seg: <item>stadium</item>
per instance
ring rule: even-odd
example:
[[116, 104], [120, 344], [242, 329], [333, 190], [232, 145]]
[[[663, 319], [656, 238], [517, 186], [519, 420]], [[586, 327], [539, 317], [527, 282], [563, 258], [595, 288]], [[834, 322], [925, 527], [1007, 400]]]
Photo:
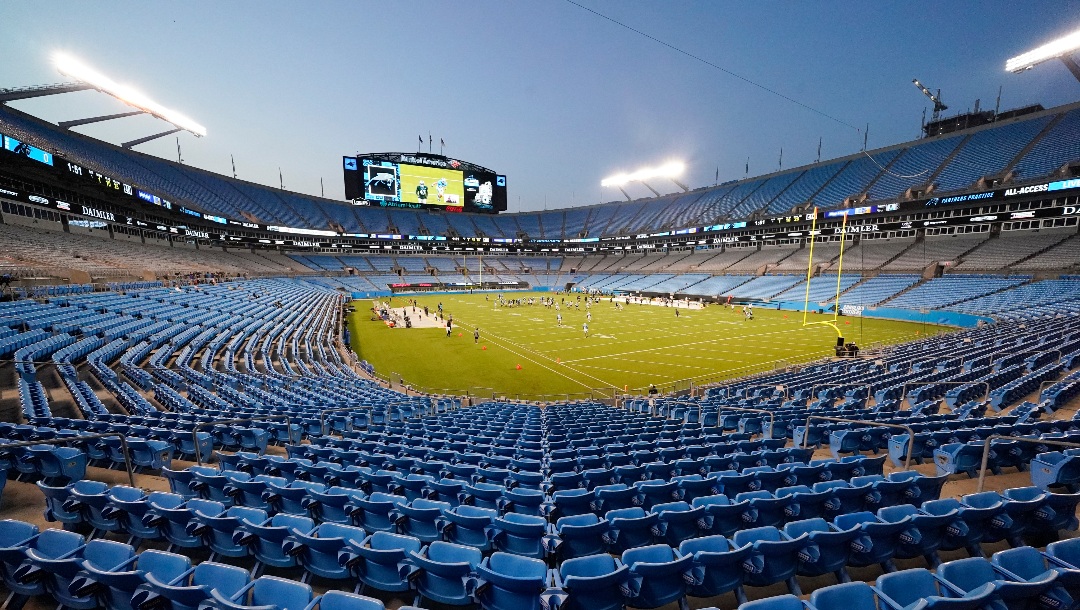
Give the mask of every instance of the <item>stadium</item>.
[[[1080, 78], [1080, 32], [1052, 42], [1045, 32], [1008, 43], [1029, 51], [1000, 59], [1009, 78], [1046, 78], [1043, 94], [1060, 102], [953, 109], [917, 79], [903, 90], [928, 105], [917, 136], [868, 147], [869, 132], [814, 106], [809, 97], [764, 86], [657, 30], [653, 34], [614, 4], [569, 2], [565, 9], [679, 57], [660, 62], [674, 71], [717, 70], [757, 88], [802, 122], [830, 121], [859, 134], [860, 148], [809, 162], [753, 173], [735, 137], [739, 178], [667, 162], [604, 177], [599, 203], [519, 203], [513, 155], [449, 155], [442, 138], [420, 135], [416, 152], [331, 151], [344, 196], [307, 193], [254, 181], [186, 163], [179, 147], [208, 146], [215, 133], [177, 111], [105, 76], [115, 69], [59, 52], [48, 61], [66, 80], [57, 84], [0, 83], [0, 309], [0, 607], [139, 610], [229, 609], [712, 610], [1080, 609], [1080, 102], [1060, 99]], [[122, 121], [142, 121], [125, 140], [83, 134]], [[567, 144], [559, 171], [587, 167]], [[308, 117], [299, 112], [289, 129], [301, 133]], [[646, 129], [657, 159], [665, 145]], [[45, 119], [56, 106], [75, 119]], [[288, 107], [287, 93], [263, 103]]]

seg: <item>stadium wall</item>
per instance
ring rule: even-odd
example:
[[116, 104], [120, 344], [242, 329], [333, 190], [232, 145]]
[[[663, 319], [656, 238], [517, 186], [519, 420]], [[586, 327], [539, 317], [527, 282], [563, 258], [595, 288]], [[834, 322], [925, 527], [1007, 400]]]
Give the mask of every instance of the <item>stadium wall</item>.
[[878, 318], [971, 328], [994, 322], [993, 318], [957, 312], [937, 310], [915, 310], [881, 307], [842, 306], [841, 311], [844, 316]]

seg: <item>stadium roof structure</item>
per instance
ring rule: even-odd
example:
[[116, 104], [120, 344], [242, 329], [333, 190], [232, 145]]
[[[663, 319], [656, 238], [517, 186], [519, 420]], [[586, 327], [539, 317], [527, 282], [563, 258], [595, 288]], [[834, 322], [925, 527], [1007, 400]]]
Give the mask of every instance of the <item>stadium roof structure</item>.
[[552, 210], [491, 215], [366, 207], [247, 182], [119, 147], [56, 126], [9, 107], [0, 107], [0, 131], [36, 146], [179, 203], [213, 215], [311, 231], [333, 230], [338, 233], [390, 233], [406, 235], [455, 235], [463, 237], [541, 239], [633, 235], [792, 213], [810, 206], [826, 209], [982, 190], [1036, 181], [1053, 176], [1071, 177], [1080, 167], [1080, 156], [1074, 144], [1080, 133], [1080, 102], [1068, 105], [1016, 115], [980, 126], [757, 176], [659, 197]]
[[76, 58], [58, 51], [52, 58], [58, 71], [77, 82], [4, 89], [0, 89], [0, 104], [21, 100], [88, 90], [99, 90], [136, 110], [58, 122], [59, 127], [67, 129], [78, 126], [139, 115], [146, 114], [172, 124], [173, 128], [159, 133], [122, 143], [121, 148], [128, 148], [185, 130], [198, 138], [206, 135], [206, 128], [182, 114], [164, 107], [132, 87], [118, 83]]

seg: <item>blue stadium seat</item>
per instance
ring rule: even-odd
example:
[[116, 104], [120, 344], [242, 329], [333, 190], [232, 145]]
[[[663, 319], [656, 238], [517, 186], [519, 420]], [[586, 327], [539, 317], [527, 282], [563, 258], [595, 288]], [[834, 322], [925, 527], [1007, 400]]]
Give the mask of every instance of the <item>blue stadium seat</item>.
[[630, 577], [628, 568], [619, 560], [607, 554], [597, 554], [563, 561], [556, 576], [555, 586], [563, 591], [565, 596], [557, 606], [565, 610], [622, 610], [624, 606], [624, 597], [623, 588]]
[[791, 522], [786, 524], [783, 531], [789, 539], [801, 541], [798, 551], [798, 558], [797, 574], [805, 576], [818, 576], [832, 573], [841, 584], [850, 580], [845, 568], [850, 558], [852, 541], [862, 534], [856, 526], [845, 531], [833, 527], [821, 517]]
[[329, 522], [324, 522], [309, 533], [294, 531], [286, 537], [281, 547], [285, 555], [295, 557], [300, 566], [305, 570], [303, 581], [307, 582], [311, 575], [333, 580], [343, 580], [349, 578], [351, 571], [338, 560], [339, 554], [351, 546], [361, 547], [368, 534], [361, 528]]
[[442, 531], [439, 523], [445, 513], [453, 508], [449, 503], [435, 501], [419, 498], [410, 502], [397, 505], [396, 512], [400, 515], [396, 520], [396, 524], [401, 534], [415, 537], [426, 543], [442, 539]]
[[1069, 577], [1063, 578], [1063, 572], [1055, 569], [1042, 553], [1029, 545], [998, 551], [991, 558], [994, 569], [1008, 580], [1014, 582], [1037, 583], [1041, 584], [1051, 580], [1054, 584], [1049, 590], [1040, 594], [1039, 603], [1053, 607], [1066, 607], [1075, 605], [1075, 601], [1065, 589], [1064, 583]]
[[880, 564], [885, 571], [896, 571], [892, 561], [903, 532], [911, 527], [907, 518], [899, 522], [884, 522], [873, 513], [865, 511], [843, 515], [838, 515], [833, 522], [838, 529], [847, 530], [858, 527], [860, 534], [852, 543], [852, 552], [849, 558], [849, 565], [864, 566]]
[[946, 530], [953, 518], [949, 515], [934, 515], [928, 514], [908, 504], [880, 508], [876, 514], [883, 521], [891, 523], [906, 522], [910, 527], [901, 534], [895, 554], [897, 558], [908, 559], [921, 556], [925, 558], [930, 567], [936, 567], [940, 562], [937, 552], [943, 542]]
[[602, 553], [607, 549], [604, 536], [609, 530], [610, 524], [606, 519], [602, 520], [592, 513], [559, 518], [555, 524], [555, 531], [559, 536], [561, 543], [558, 548], [558, 557], [565, 560]]
[[704, 507], [706, 512], [704, 522], [709, 533], [724, 535], [730, 538], [736, 531], [744, 527], [743, 514], [749, 505], [748, 501], [732, 503], [727, 495], [721, 494], [694, 499], [692, 505], [696, 507]]
[[443, 520], [439, 524], [443, 536], [449, 541], [475, 547], [486, 551], [491, 548], [492, 529], [498, 514], [495, 509], [481, 508], [468, 505], [462, 505], [443, 511]]
[[550, 551], [554, 551], [558, 544], [558, 537], [553, 527], [542, 517], [513, 513], [507, 513], [494, 520], [491, 532], [492, 545], [495, 550], [535, 558], [542, 558], [547, 557]]
[[540, 560], [507, 553], [496, 552], [483, 560], [477, 568], [477, 574], [481, 579], [472, 593], [484, 610], [541, 610], [546, 606], [541, 600], [542, 593], [548, 588], [550, 582], [547, 565]]
[[1059, 581], [1074, 598], [1080, 598], [1080, 538], [1071, 538], [1065, 540], [1057, 541], [1047, 545], [1045, 555], [1051, 567], [1059, 572]]
[[347, 539], [345, 543], [345, 549], [338, 553], [338, 561], [360, 580], [359, 593], [366, 587], [385, 592], [399, 592], [410, 591], [412, 587], [409, 570], [400, 570], [402, 566], [408, 567], [406, 560], [414, 553], [421, 550], [421, 542], [416, 538], [383, 532], [375, 532], [367, 537], [359, 544]]
[[452, 606], [467, 606], [472, 604], [473, 600], [465, 577], [475, 574], [482, 560], [482, 553], [476, 548], [440, 541], [436, 541], [417, 552], [411, 552], [410, 556], [417, 569], [413, 576], [413, 582], [417, 592], [416, 606], [424, 599]]
[[[374, 598], [342, 591], [330, 590], [315, 599], [312, 603], [307, 606], [307, 610], [386, 610], [383, 602]], [[408, 610], [413, 610], [408, 606], [402, 606]]]
[[752, 586], [767, 586], [782, 582], [786, 583], [792, 594], [801, 595], [801, 591], [795, 577], [798, 566], [798, 552], [802, 545], [802, 541], [798, 539], [791, 539], [775, 527], [760, 527], [736, 532], [733, 539], [734, 544], [740, 547], [750, 546], [753, 550], [744, 562], [745, 576], [745, 584]]
[[314, 521], [307, 517], [284, 513], [280, 513], [261, 523], [241, 522], [236, 529], [232, 539], [239, 544], [246, 546], [257, 562], [255, 572], [265, 566], [277, 568], [291, 568], [297, 565], [297, 557], [286, 553], [283, 548], [283, 544], [289, 535], [310, 535], [316, 527]]
[[623, 553], [622, 560], [629, 570], [630, 578], [626, 584], [627, 604], [636, 608], [656, 608], [677, 601], [681, 610], [689, 610], [686, 598], [688, 584], [696, 581], [697, 575], [693, 574], [693, 555], [683, 555], [664, 543], [629, 549]]
[[161, 535], [169, 544], [167, 551], [171, 551], [177, 548], [198, 548], [204, 545], [202, 538], [189, 532], [187, 527], [194, 517], [195, 512], [211, 515], [218, 515], [225, 511], [222, 503], [196, 498], [186, 500], [179, 495], [168, 493], [159, 493], [148, 499], [149, 508], [143, 521], [145, 526], [158, 528]]
[[990, 561], [982, 557], [972, 557], [943, 563], [937, 569], [937, 574], [945, 583], [962, 592], [965, 597], [981, 595], [985, 587], [990, 587], [994, 597], [1001, 599], [1008, 608], [1022, 608], [1027, 607], [1055, 585], [1054, 577], [1048, 577], [1042, 581], [1028, 582], [1012, 581], [996, 570]]
[[407, 502], [403, 496], [398, 496], [380, 492], [375, 492], [366, 497], [355, 497], [348, 503], [355, 524], [369, 532], [397, 532], [397, 522], [400, 516], [399, 507]]
[[995, 491], [988, 491], [962, 496], [961, 501], [965, 506], [985, 511], [993, 517], [987, 521], [982, 540], [984, 542], [994, 542], [1006, 539], [1015, 546], [1023, 544], [1022, 537], [1033, 522], [1035, 512], [1041, 503], [1041, 498], [1011, 501]]
[[620, 553], [631, 548], [651, 545], [654, 541], [654, 526], [659, 522], [659, 516], [654, 513], [647, 513], [640, 506], [607, 511], [605, 518], [611, 526], [605, 537], [610, 552]]
[[791, 594], [778, 595], [740, 604], [738, 610], [805, 610], [807, 606], [801, 601], [799, 597]]
[[273, 608], [277, 610], [305, 610], [314, 598], [313, 590], [307, 584], [273, 576], [263, 576], [255, 579], [228, 597], [216, 588], [211, 590], [212, 606], [220, 610], [253, 610], [267, 608]]
[[932, 572], [922, 568], [906, 570], [884, 574], [877, 579], [875, 588], [878, 596], [884, 607], [900, 610], [973, 610], [984, 607], [990, 602], [993, 591], [993, 586], [986, 586], [967, 593], [955, 589], [935, 576]]
[[675, 548], [682, 542], [702, 535], [702, 531], [708, 529], [709, 524], [704, 521], [705, 511], [704, 507], [692, 507], [684, 501], [679, 501], [653, 505], [651, 511], [659, 515], [655, 533], [657, 541], [663, 542]]
[[210, 562], [219, 556], [237, 558], [249, 555], [248, 546], [240, 542], [242, 537], [235, 536], [236, 532], [246, 525], [261, 525], [267, 522], [268, 516], [265, 511], [255, 508], [238, 506], [229, 508], [222, 513], [214, 515], [197, 511], [193, 512], [193, 519], [188, 526], [188, 532], [195, 536], [201, 537], [207, 547], [211, 548]]
[[69, 490], [70, 498], [64, 502], [63, 507], [66, 512], [79, 514], [83, 522], [88, 524], [97, 533], [103, 533], [118, 532], [121, 528], [120, 523], [114, 518], [107, 518], [102, 515], [109, 502], [108, 492], [109, 486], [101, 481], [82, 480], [74, 483]]
[[26, 559], [26, 552], [29, 547], [39, 544], [39, 530], [35, 525], [20, 521], [7, 519], [0, 521], [0, 576], [6, 588], [12, 592], [12, 598], [7, 601], [17, 607], [25, 601], [27, 596], [40, 593], [40, 589], [34, 590], [34, 583], [25, 583], [21, 585], [14, 579], [14, 573]]
[[689, 596], [702, 598], [718, 596], [733, 591], [738, 602], [742, 603], [747, 600], [742, 589], [743, 579], [743, 562], [753, 550], [751, 544], [736, 548], [722, 535], [713, 535], [685, 541], [679, 546], [679, 552], [683, 555], [692, 556], [695, 568], [699, 573], [694, 583], [689, 586], [688, 591]]
[[98, 605], [111, 610], [133, 610], [131, 600], [137, 589], [145, 584], [149, 575], [160, 581], [169, 582], [179, 578], [192, 569], [191, 559], [184, 556], [150, 549], [143, 551], [133, 558], [134, 562], [124, 562], [110, 569], [102, 569], [90, 562], [83, 562], [82, 571], [77, 574], [70, 587], [81, 595], [94, 597]]
[[285, 487], [289, 483], [284, 478], [271, 476], [264, 474], [258, 474], [248, 480], [232, 479], [223, 490], [224, 494], [232, 499], [236, 505], [249, 507], [271, 512], [275, 510], [267, 500], [268, 484], [272, 483], [279, 487]]
[[[61, 606], [72, 608], [91, 609], [99, 607], [92, 590], [84, 591], [80, 588], [71, 586], [81, 570], [86, 566], [102, 571], [111, 571], [128, 565], [135, 557], [133, 548], [126, 544], [105, 540], [91, 540], [83, 545], [68, 547], [66, 552], [56, 555], [40, 546], [26, 549], [26, 561], [14, 572], [16, 582], [23, 583], [37, 580], [43, 583], [45, 592], [52, 596]], [[81, 536], [76, 535], [66, 543], [74, 545], [82, 541]], [[51, 534], [54, 530], [42, 532], [41, 537]]]

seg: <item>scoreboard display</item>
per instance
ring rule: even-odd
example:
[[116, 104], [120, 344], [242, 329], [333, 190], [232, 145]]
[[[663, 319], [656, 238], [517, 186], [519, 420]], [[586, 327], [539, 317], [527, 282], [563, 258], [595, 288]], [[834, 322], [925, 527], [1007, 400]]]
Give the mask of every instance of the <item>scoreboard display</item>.
[[359, 205], [375, 205], [386, 207], [421, 209], [425, 208], [440, 209], [450, 212], [481, 212], [494, 213], [507, 210], [506, 177], [478, 165], [433, 154], [407, 153], [379, 153], [343, 158], [344, 179], [346, 198]]

